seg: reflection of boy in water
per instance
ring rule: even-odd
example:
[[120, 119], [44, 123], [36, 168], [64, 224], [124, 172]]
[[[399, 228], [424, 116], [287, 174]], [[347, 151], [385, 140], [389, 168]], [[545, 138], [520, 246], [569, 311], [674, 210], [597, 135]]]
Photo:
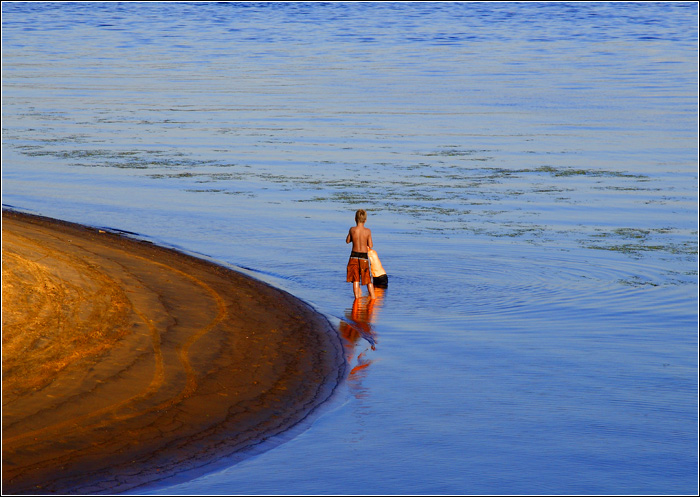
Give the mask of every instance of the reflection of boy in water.
[[[345, 315], [347, 319], [340, 322], [340, 330], [341, 334], [345, 340], [345, 344], [348, 363], [352, 363], [352, 356], [354, 355], [355, 347], [362, 339], [366, 340], [370, 345], [372, 350], [375, 350], [375, 335], [372, 329], [372, 324], [375, 304], [381, 300], [383, 290], [377, 290], [377, 299], [355, 299], [351, 308], [346, 311]], [[364, 360], [365, 349], [357, 357], [358, 364], [351, 370], [350, 375], [367, 367], [372, 362]]]
[[366, 228], [364, 224], [367, 218], [366, 210], [358, 209], [355, 215], [356, 227], [351, 227], [346, 238], [346, 243], [352, 243], [352, 250], [349, 261], [347, 265], [347, 275], [346, 282], [353, 282], [353, 292], [356, 299], [361, 298], [362, 294], [361, 285], [366, 285], [371, 299], [375, 298], [374, 288], [370, 271], [370, 265], [368, 257], [368, 251], [372, 248], [373, 244], [370, 229]]

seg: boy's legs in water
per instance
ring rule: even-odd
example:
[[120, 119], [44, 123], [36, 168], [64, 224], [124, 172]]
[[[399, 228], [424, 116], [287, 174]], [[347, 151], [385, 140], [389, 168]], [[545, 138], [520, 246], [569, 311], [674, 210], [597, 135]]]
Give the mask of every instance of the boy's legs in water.
[[[353, 292], [356, 299], [358, 299], [362, 297], [362, 293], [361, 286], [359, 281], [354, 281], [353, 284]], [[368, 291], [371, 299], [375, 299], [374, 285], [370, 282], [367, 286]]]

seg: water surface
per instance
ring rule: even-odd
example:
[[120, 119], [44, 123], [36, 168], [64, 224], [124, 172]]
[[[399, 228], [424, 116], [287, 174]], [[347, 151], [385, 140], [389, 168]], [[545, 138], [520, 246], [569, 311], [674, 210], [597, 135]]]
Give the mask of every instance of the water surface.
[[[348, 355], [353, 371], [332, 404], [312, 425], [283, 444], [221, 471], [150, 492], [189, 494], [454, 494], [497, 493], [573, 494], [690, 493], [697, 491], [697, 400], [698, 12], [696, 3], [181, 3], [3, 3], [2, 60], [3, 87], [2, 204], [80, 223], [115, 228], [239, 267], [314, 304], [349, 340]], [[367, 208], [375, 244], [391, 283], [374, 304], [354, 302], [344, 274], [349, 249], [343, 242], [356, 208]]]

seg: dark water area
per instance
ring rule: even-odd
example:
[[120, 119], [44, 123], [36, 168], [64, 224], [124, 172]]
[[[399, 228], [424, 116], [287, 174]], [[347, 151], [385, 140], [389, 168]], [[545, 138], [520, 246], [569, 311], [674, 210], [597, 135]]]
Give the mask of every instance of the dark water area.
[[[351, 373], [326, 412], [286, 441], [230, 467], [187, 481], [142, 491], [169, 494], [696, 494], [698, 481], [698, 6], [691, 2], [494, 3], [64, 3], [22, 2], [2, 4], [2, 205], [75, 222], [118, 229], [238, 267], [305, 300], [331, 319], [346, 340]], [[367, 209], [375, 245], [391, 283], [375, 300], [355, 302], [344, 272], [350, 249], [343, 243], [357, 208]]]

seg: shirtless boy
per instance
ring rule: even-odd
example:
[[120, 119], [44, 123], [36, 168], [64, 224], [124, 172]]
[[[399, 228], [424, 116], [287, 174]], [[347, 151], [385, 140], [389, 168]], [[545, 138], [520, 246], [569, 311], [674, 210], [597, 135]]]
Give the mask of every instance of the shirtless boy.
[[367, 216], [366, 210], [358, 209], [355, 215], [356, 226], [350, 228], [349, 232], [346, 238], [346, 243], [352, 243], [352, 250], [347, 267], [347, 282], [353, 282], [353, 292], [356, 299], [361, 298], [362, 294], [361, 285], [366, 285], [371, 299], [375, 299], [375, 294], [371, 276], [368, 256], [368, 252], [373, 246], [371, 231], [364, 226]]

